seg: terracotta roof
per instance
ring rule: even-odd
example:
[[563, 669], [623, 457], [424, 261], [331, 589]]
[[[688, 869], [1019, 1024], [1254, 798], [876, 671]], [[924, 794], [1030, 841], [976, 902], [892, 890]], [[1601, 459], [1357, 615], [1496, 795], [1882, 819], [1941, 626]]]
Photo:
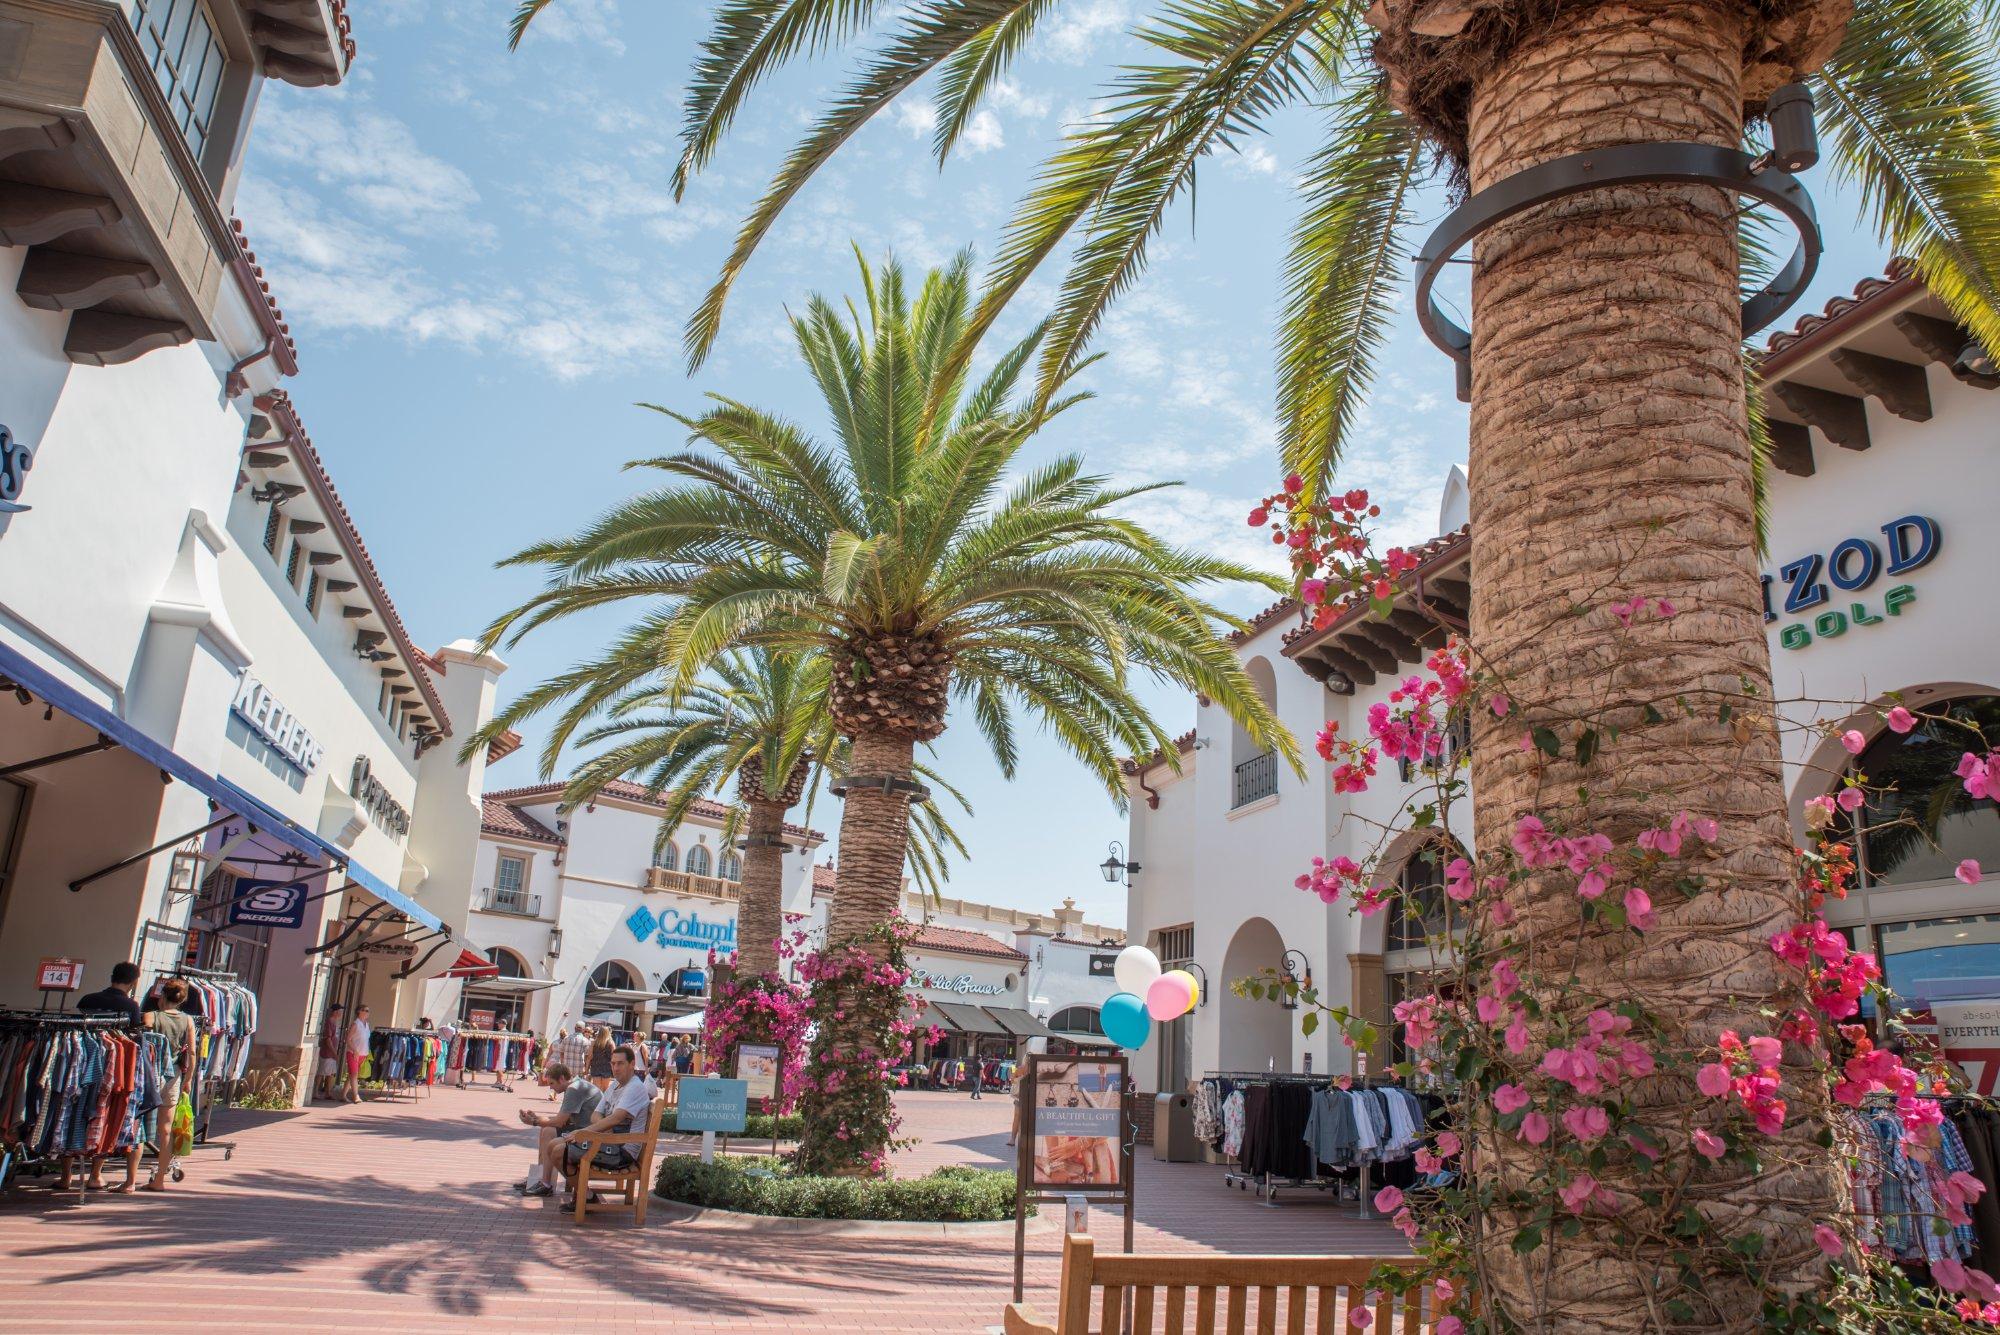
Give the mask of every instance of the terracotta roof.
[[[489, 800], [512, 801], [559, 798], [566, 785], [558, 781], [497, 791], [486, 795]], [[623, 780], [614, 780], [603, 787], [602, 795], [663, 810], [666, 803], [650, 794], [642, 785]], [[719, 821], [726, 818], [729, 809], [723, 804], [709, 799], [699, 799], [692, 808], [689, 815]], [[787, 822], [784, 826], [785, 833], [814, 841], [823, 841], [826, 837], [823, 833]]]
[[1900, 256], [1888, 262], [1888, 272], [1881, 278], [1866, 278], [1855, 284], [1853, 296], [1836, 296], [1817, 314], [1804, 314], [1792, 328], [1771, 335], [1758, 359], [1766, 375], [1801, 358], [1823, 339], [1817, 336], [1838, 334], [1843, 326], [1864, 320], [1879, 309], [1924, 289], [1924, 280], [1917, 275], [1915, 263]]
[[1262, 629], [1288, 615], [1296, 615], [1301, 607], [1296, 599], [1288, 597], [1276, 602], [1249, 618], [1244, 629], [1232, 632], [1228, 638], [1231, 643], [1240, 644], [1260, 633]]
[[282, 311], [277, 304], [262, 267], [249, 245], [241, 219], [232, 214], [230, 222], [236, 253], [231, 260], [231, 268], [271, 346], [271, 354], [284, 376], [298, 374], [297, 349]]
[[812, 888], [815, 892], [822, 890], [830, 892], [836, 887], [837, 874], [835, 866], [816, 864], [812, 870]]
[[927, 924], [922, 926], [911, 943], [911, 949], [919, 952], [934, 951], [1026, 962], [1027, 957], [1020, 951], [994, 938], [975, 931]]
[[[1145, 758], [1129, 758], [1123, 761], [1121, 768], [1127, 774], [1137, 773], [1165, 760], [1165, 753], [1157, 748]], [[1193, 750], [1196, 739], [1196, 730], [1192, 728], [1173, 740], [1177, 753], [1185, 755]]]
[[563, 842], [560, 836], [533, 816], [506, 802], [485, 796], [482, 800], [482, 832], [518, 839], [560, 846]]
[[[1468, 524], [1409, 550], [1419, 563], [1398, 580], [1398, 588], [1407, 588], [1420, 576], [1455, 561], [1469, 550], [1470, 525]], [[1285, 652], [1288, 656], [1306, 640], [1323, 638], [1350, 624], [1366, 611], [1368, 600], [1351, 598], [1335, 606], [1335, 617], [1326, 627], [1316, 629], [1308, 624], [1287, 633], [1284, 638]]]
[[287, 392], [281, 389], [258, 396], [253, 402], [257, 409], [275, 418], [324, 511], [336, 521], [334, 528], [345, 551], [361, 576], [366, 591], [383, 618], [402, 656], [411, 664], [417, 684], [442, 736], [450, 736], [450, 721], [424, 663], [426, 658], [416, 647], [386, 591], [380, 575], [342, 499], [335, 488], [321, 458], [304, 429]]
[[520, 734], [516, 731], [509, 729], [494, 738], [489, 744], [487, 755], [487, 761], [489, 765], [505, 758], [519, 749], [523, 740]]

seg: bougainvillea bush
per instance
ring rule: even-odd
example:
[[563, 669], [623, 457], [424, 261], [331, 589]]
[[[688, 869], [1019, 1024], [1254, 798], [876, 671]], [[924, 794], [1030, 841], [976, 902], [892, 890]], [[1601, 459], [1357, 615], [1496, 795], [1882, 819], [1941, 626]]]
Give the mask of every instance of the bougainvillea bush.
[[[1394, 1068], [1397, 1078], [1432, 1077], [1449, 1092], [1449, 1129], [1434, 1128], [1415, 1158], [1422, 1186], [1375, 1196], [1425, 1264], [1415, 1275], [1382, 1274], [1384, 1287], [1426, 1292], [1439, 1335], [1513, 1328], [1492, 1297], [1496, 1265], [1529, 1283], [1577, 1260], [1581, 1240], [1661, 1259], [1643, 1294], [1651, 1330], [1696, 1323], [1746, 1329], [1908, 1331], [2000, 1325], [2000, 1288], [1990, 1276], [1933, 1253], [1932, 1287], [1915, 1284], [1881, 1252], [1872, 1220], [1853, 1199], [1801, 1235], [1773, 1228], [1741, 1186], [1874, 1153], [1852, 1112], [1871, 1100], [1895, 1109], [1904, 1153], [1921, 1162], [1938, 1156], [1948, 1069], [1912, 1056], [1861, 1021], [1865, 998], [1879, 1017], [1894, 1012], [1875, 963], [1825, 922], [1824, 905], [1847, 894], [1855, 868], [1837, 816], [1867, 803], [1867, 775], [1827, 775], [1830, 793], [1806, 803], [1809, 843], [1794, 854], [1795, 911], [1767, 942], [1783, 969], [1783, 996], [1752, 1011], [1755, 1023], [1704, 1033], [1630, 983], [1614, 994], [1590, 995], [1575, 969], [1580, 950], [1616, 959], [1617, 944], [1663, 931], [1662, 913], [1701, 901], [1726, 914], [1732, 885], [1712, 850], [1728, 834], [1715, 819], [1678, 812], [1614, 840], [1612, 809], [1629, 813], [1646, 776], [1612, 769], [1601, 756], [1622, 735], [1691, 720], [1728, 727], [1748, 745], [1757, 730], [1783, 726], [1772, 704], [1748, 689], [1726, 697], [1634, 699], [1609, 662], [1602, 700], [1523, 701], [1463, 638], [1453, 636], [1367, 714], [1365, 736], [1345, 737], [1330, 723], [1317, 740], [1336, 792], [1366, 792], [1382, 759], [1409, 760], [1420, 787], [1366, 859], [1317, 859], [1296, 878], [1299, 890], [1366, 916], [1388, 911], [1400, 893], [1384, 852], [1451, 828], [1470, 797], [1463, 765], [1446, 740], [1482, 712], [1483, 734], [1587, 776], [1554, 813], [1510, 812], [1507, 845], [1440, 857], [1444, 922], [1428, 943], [1438, 963], [1432, 990], [1393, 1007], [1412, 1058]], [[1377, 513], [1362, 491], [1311, 502], [1295, 478], [1249, 517], [1291, 549], [1302, 601], [1320, 627], [1358, 605], [1386, 614], [1411, 555], [1371, 553], [1365, 525]], [[1331, 1021], [1349, 1046], [1372, 1047], [1380, 1037], [1369, 1021], [1276, 971], [1232, 984], [1245, 994], [1300, 999], [1307, 1032]], [[1681, 614], [1669, 600], [1619, 589], [1569, 613], [1623, 629]], [[1957, 776], [1974, 800], [2000, 793], [2000, 761], [1973, 728]], [[1953, 1171], [1925, 1223], [1936, 1235], [1965, 1222], [1981, 1182]], [[1950, 723], [1890, 703], [1872, 707], [1890, 732]], [[1526, 877], [1568, 888], [1556, 897], [1509, 895]], [[1837, 734], [1849, 755], [1864, 749], [1859, 730]]]

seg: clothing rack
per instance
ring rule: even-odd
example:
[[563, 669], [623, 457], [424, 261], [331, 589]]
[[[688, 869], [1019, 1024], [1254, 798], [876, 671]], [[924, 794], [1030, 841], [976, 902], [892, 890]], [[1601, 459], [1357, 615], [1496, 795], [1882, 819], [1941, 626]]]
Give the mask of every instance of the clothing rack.
[[[127, 1016], [116, 1014], [88, 1014], [0, 1008], [0, 1029], [60, 1029], [72, 1031], [132, 1030], [137, 1028]], [[60, 1152], [47, 1155], [19, 1154], [19, 1143], [9, 1140], [0, 1146], [0, 1188], [7, 1187], [22, 1170], [30, 1168], [38, 1175], [52, 1165], [70, 1164], [75, 1173], [78, 1204], [87, 1203], [89, 1174], [84, 1165], [92, 1156], [88, 1151]]]
[[[492, 1040], [532, 1042], [529, 1034], [522, 1032], [468, 1029], [460, 1028], [455, 1036], [454, 1045], [462, 1045], [471, 1040]], [[494, 1088], [502, 1092], [511, 1092], [513, 1085], [509, 1078], [510, 1074], [526, 1074], [525, 1070], [518, 1073], [512, 1073], [501, 1067], [497, 1067], [488, 1072], [470, 1071], [472, 1075], [491, 1074], [494, 1078]], [[463, 1075], [467, 1069], [462, 1064], [457, 1068]], [[445, 1059], [449, 1062], [451, 1054], [447, 1053]], [[461, 1088], [474, 1087], [461, 1084]]]
[[[225, 1161], [233, 1157], [234, 1142], [216, 1142], [211, 1140], [212, 1117], [218, 1094], [224, 1093], [241, 1081], [239, 1075], [204, 1071], [196, 1083], [198, 1088], [192, 1093], [196, 1113], [194, 1140], [196, 1146], [212, 1145], [223, 1150]], [[255, 994], [236, 971], [205, 969], [185, 966], [157, 972], [154, 987], [170, 977], [199, 981], [243, 990], [255, 1002]], [[220, 1041], [220, 1029], [210, 1031]]]
[[[1370, 1188], [1372, 1161], [1366, 1160], [1357, 1165], [1351, 1178], [1343, 1172], [1331, 1177], [1319, 1175], [1297, 1178], [1278, 1177], [1267, 1171], [1258, 1174], [1238, 1168], [1225, 1171], [1224, 1184], [1259, 1194], [1267, 1208], [1275, 1208], [1279, 1189], [1333, 1191], [1339, 1199], [1350, 1181], [1356, 1186], [1357, 1219], [1367, 1221], [1376, 1219]], [[1409, 1092], [1410, 1082], [1392, 1076], [1366, 1075], [1357, 1077], [1323, 1073], [1265, 1071], [1208, 1071], [1202, 1081], [1228, 1081], [1240, 1087], [1257, 1084], [1303, 1086], [1319, 1091], [1338, 1087], [1344, 1090], [1398, 1088]]]
[[[422, 1077], [429, 1074], [428, 1064], [422, 1064], [414, 1075], [407, 1069], [402, 1076], [392, 1079], [383, 1071], [375, 1073], [382, 1079], [385, 1094], [390, 1098], [407, 1097], [414, 1103], [421, 1093], [428, 1095], [430, 1082]], [[370, 1037], [436, 1039], [442, 1042], [442, 1036], [435, 1030], [392, 1026], [373, 1028]], [[448, 1051], [440, 1049], [440, 1063], [448, 1057]]]

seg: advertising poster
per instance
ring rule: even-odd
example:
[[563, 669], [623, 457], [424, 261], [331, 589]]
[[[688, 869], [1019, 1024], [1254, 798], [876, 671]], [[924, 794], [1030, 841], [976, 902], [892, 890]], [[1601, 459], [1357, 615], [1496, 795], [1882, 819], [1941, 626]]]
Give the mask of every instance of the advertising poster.
[[779, 1048], [773, 1045], [746, 1045], [739, 1047], [736, 1066], [736, 1078], [746, 1083], [749, 1099], [773, 1100], [776, 1096], [779, 1062]]
[[1033, 1186], [1038, 1187], [1119, 1187], [1120, 1179], [1123, 1088], [1123, 1062], [1083, 1059], [1067, 1060], [1042, 1060], [1036, 1063], [1033, 1116]]
[[1930, 1008], [1936, 1024], [1937, 1040], [1946, 1061], [1961, 1068], [1971, 1093], [1986, 1096], [1994, 1094], [2000, 1082], [2000, 1000], [1934, 1001]]

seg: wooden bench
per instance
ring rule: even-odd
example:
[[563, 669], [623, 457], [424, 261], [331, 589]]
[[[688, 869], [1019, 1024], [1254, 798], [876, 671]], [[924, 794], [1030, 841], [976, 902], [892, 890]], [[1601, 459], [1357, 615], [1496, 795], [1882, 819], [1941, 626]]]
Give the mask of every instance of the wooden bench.
[[[1089, 1235], [1073, 1234], [1065, 1238], [1056, 1322], [1046, 1323], [1025, 1304], [1008, 1304], [1004, 1314], [1005, 1335], [1118, 1335], [1125, 1330], [1134, 1335], [1218, 1335], [1243, 1335], [1252, 1328], [1260, 1335], [1351, 1335], [1350, 1312], [1367, 1305], [1368, 1277], [1378, 1266], [1412, 1267], [1411, 1258], [1348, 1256], [1096, 1255]], [[1432, 1329], [1415, 1303], [1398, 1307], [1394, 1296], [1383, 1291], [1373, 1306], [1371, 1335], [1422, 1335]]]
[[[581, 1223], [588, 1212], [630, 1208], [638, 1225], [645, 1222], [652, 1181], [652, 1171], [662, 1118], [668, 1102], [664, 1093], [650, 1103], [645, 1131], [619, 1134], [604, 1132], [577, 1135], [574, 1139], [584, 1154], [571, 1177], [571, 1189], [575, 1195], [574, 1218]], [[595, 1161], [601, 1146], [630, 1146], [637, 1150], [637, 1159], [622, 1169], [609, 1169], [598, 1166]], [[622, 1199], [591, 1205], [588, 1201], [594, 1187], [601, 1185], [612, 1191], [622, 1191]]]

